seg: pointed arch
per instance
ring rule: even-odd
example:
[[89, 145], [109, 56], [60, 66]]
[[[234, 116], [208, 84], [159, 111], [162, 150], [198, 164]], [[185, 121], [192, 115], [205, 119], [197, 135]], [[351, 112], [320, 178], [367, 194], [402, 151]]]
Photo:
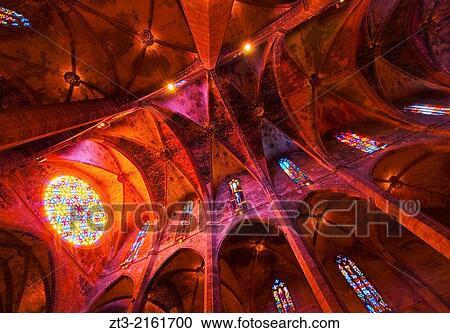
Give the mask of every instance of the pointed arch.
[[149, 313], [158, 312], [176, 312], [180, 313], [189, 312], [203, 312], [204, 304], [204, 259], [197, 251], [187, 248], [181, 248], [164, 261], [146, 287], [143, 300], [140, 307], [139, 312]]
[[40, 238], [30, 233], [20, 230], [0, 229], [0, 312], [50, 312], [54, 310], [56, 297], [56, 284], [55, 259], [53, 253], [48, 245]]
[[114, 313], [124, 313], [128, 312], [129, 305], [132, 300], [134, 291], [134, 281], [130, 277], [126, 275], [122, 275], [109, 285], [103, 293], [99, 296], [91, 307], [89, 312]]
[[[222, 304], [224, 312], [298, 312], [299, 310], [307, 312], [321, 312], [320, 306], [299, 265], [291, 246], [279, 227], [272, 222], [266, 223], [257, 219], [253, 219], [234, 224], [232, 228], [227, 230], [227, 234], [219, 244], [219, 254]], [[302, 303], [298, 300], [301, 293]], [[302, 306], [297, 308], [294, 304]], [[283, 274], [282, 281], [279, 277]], [[286, 289], [288, 284], [290, 289]]]

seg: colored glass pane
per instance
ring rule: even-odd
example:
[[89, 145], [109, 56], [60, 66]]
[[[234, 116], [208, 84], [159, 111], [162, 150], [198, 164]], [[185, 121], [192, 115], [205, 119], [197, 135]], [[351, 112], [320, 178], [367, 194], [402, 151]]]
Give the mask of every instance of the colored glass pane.
[[289, 291], [285, 283], [279, 279], [275, 279], [275, 280], [272, 286], [272, 291], [275, 303], [276, 308], [279, 313], [292, 313], [296, 312], [295, 306], [292, 299]]
[[15, 11], [8, 9], [4, 7], [0, 6], [0, 26], [22, 27], [30, 27], [31, 25], [28, 19], [26, 18], [21, 14]]
[[290, 178], [292, 181], [300, 187], [307, 186], [311, 184], [311, 181], [307, 175], [295, 164], [290, 160], [286, 158], [281, 158], [279, 161], [279, 165], [283, 170]]
[[186, 202], [183, 208], [183, 211], [180, 223], [180, 226], [178, 226], [175, 238], [175, 242], [182, 242], [188, 237], [193, 217], [193, 207], [194, 205], [192, 200], [191, 200], [187, 202]]
[[336, 261], [339, 269], [349, 285], [352, 287], [357, 296], [370, 313], [381, 312], [391, 312], [390, 307], [385, 302], [373, 285], [367, 280], [363, 273], [352, 260], [345, 256], [338, 255]]
[[108, 219], [99, 196], [92, 188], [89, 184], [82, 180], [72, 176], [60, 176], [50, 181], [45, 191], [43, 204], [46, 216], [50, 224], [64, 240], [76, 245], [89, 245], [93, 244], [99, 240], [103, 234]]
[[428, 115], [439, 116], [446, 115], [450, 115], [450, 108], [443, 105], [420, 104], [413, 104], [403, 108], [402, 110], [407, 112], [418, 113]]
[[231, 198], [230, 199], [232, 206], [235, 211], [241, 211], [246, 209], [246, 202], [240, 183], [238, 179], [232, 179], [229, 183], [230, 194]]
[[369, 154], [385, 148], [387, 145], [383, 143], [380, 143], [372, 139], [350, 132], [343, 132], [335, 136], [337, 140], [350, 146]]
[[139, 232], [134, 242], [125, 259], [121, 264], [120, 266], [124, 268], [128, 267], [129, 265], [137, 259], [138, 255], [139, 252], [145, 240], [147, 234], [150, 228], [150, 223], [148, 222], [144, 224], [142, 228]]

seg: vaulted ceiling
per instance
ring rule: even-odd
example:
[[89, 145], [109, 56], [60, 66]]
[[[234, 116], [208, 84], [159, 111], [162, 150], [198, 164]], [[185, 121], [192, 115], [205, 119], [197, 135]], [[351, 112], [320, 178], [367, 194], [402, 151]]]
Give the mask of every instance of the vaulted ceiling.
[[[0, 141], [5, 171], [69, 145], [78, 145], [74, 137], [97, 140], [128, 158], [142, 173], [154, 201], [167, 202], [192, 194], [212, 200], [219, 185], [232, 173], [250, 173], [263, 188], [272, 188], [266, 162], [292, 147], [303, 150], [325, 166], [331, 158], [323, 139], [332, 131], [363, 123], [376, 123], [412, 131], [426, 130], [448, 136], [448, 128], [429, 129], [437, 120], [415, 118], [399, 111], [396, 106], [414, 98], [433, 98], [437, 100], [449, 94], [448, 33], [449, 5], [444, 1], [397, 0], [389, 2], [378, 0], [356, 0], [336, 1], [314, 0], [287, 1], [277, 0], [165, 0], [131, 1], [50, 0], [46, 1], [11, 1], [8, 6], [28, 16], [33, 26], [29, 29], [0, 29], [2, 48], [0, 52], [0, 95], [3, 109], [0, 116], [5, 135]], [[166, 90], [167, 82], [187, 82], [173, 91]], [[34, 127], [29, 125], [39, 116], [45, 118]], [[252, 44], [250, 52], [243, 52], [243, 43]], [[176, 192], [181, 181], [185, 193]]]
[[[45, 1], [10, 1], [7, 5], [30, 19], [32, 23], [31, 29], [1, 29], [2, 49], [0, 53], [1, 78], [9, 83], [11, 94], [16, 92], [17, 98], [2, 96], [3, 108], [17, 105], [61, 102], [149, 92], [161, 87], [191, 66], [197, 66], [200, 60], [207, 69], [215, 67], [221, 48], [232, 48], [285, 13], [295, 5], [295, 1], [243, 1], [225, 0], [206, 1], [156, 0], [140, 1], [49, 0]], [[77, 75], [76, 85], [71, 85], [64, 76], [68, 71]]]

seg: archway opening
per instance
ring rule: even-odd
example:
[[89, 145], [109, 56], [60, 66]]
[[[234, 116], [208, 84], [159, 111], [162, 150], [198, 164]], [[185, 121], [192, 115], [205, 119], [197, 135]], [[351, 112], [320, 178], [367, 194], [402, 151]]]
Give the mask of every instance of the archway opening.
[[[289, 244], [282, 233], [275, 227], [259, 222], [250, 222], [246, 221], [239, 224], [231, 230], [224, 240], [220, 249], [220, 267], [222, 308], [223, 312], [320, 312], [321, 310]], [[281, 295], [277, 290], [280, 285], [286, 286]], [[282, 306], [289, 303], [289, 297], [292, 301], [293, 306]], [[277, 303], [276, 295], [279, 299]]]
[[54, 282], [55, 284], [53, 261], [48, 248], [42, 241], [26, 233], [0, 230], [0, 312], [50, 312], [52, 309], [52, 296], [55, 290]]
[[141, 312], [148, 313], [160, 312], [169, 313], [203, 312], [204, 308], [204, 259], [196, 252], [189, 249], [182, 249], [171, 256], [157, 272], [148, 286], [145, 295], [145, 299], [140, 310]]
[[128, 312], [128, 308], [132, 299], [134, 290], [134, 284], [131, 278], [127, 276], [122, 276], [110, 286], [107, 289], [96, 301], [92, 307], [91, 312], [112, 313], [124, 313]]

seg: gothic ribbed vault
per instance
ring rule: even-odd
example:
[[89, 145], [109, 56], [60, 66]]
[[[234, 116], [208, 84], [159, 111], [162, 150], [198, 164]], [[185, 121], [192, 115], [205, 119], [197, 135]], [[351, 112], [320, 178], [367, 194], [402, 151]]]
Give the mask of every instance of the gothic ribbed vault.
[[[14, 232], [14, 240], [7, 246], [1, 237], [0, 283], [11, 286], [11, 276], [25, 270], [30, 281], [56, 265], [55, 272], [32, 294], [24, 293], [24, 284], [15, 286], [5, 301], [0, 285], [0, 311], [149, 311], [154, 312], [245, 311], [272, 312], [271, 285], [276, 276], [288, 283], [299, 311], [358, 312], [366, 311], [335, 267], [335, 257], [346, 251], [376, 283], [395, 312], [447, 311], [450, 300], [449, 278], [450, 234], [448, 227], [450, 147], [450, 118], [404, 111], [412, 104], [448, 105], [450, 89], [449, 34], [450, 4], [443, 0], [259, 0], [96, 0], [13, 1], [7, 5], [31, 20], [31, 28], [0, 28], [0, 232]], [[43, 188], [53, 176], [68, 173], [90, 182], [110, 208], [108, 229], [96, 247], [77, 248], [60, 240], [47, 223], [42, 206]], [[338, 237], [356, 223], [369, 224], [373, 215], [342, 212], [342, 202], [361, 199], [392, 229], [404, 231], [396, 240], [385, 236], [383, 227], [367, 227], [371, 237]], [[340, 132], [355, 133], [385, 144], [370, 155], [335, 139]], [[309, 178], [306, 187], [295, 186], [278, 165], [282, 156], [297, 164]], [[238, 178], [247, 202], [242, 207], [230, 202], [229, 181]], [[183, 236], [178, 224], [183, 218], [183, 203], [192, 200], [191, 229]], [[131, 246], [141, 235], [145, 239], [137, 257], [125, 264]], [[419, 200], [422, 210], [406, 215], [404, 203]], [[234, 235], [240, 224], [255, 222], [244, 237]], [[5, 256], [20, 251], [16, 271]], [[268, 224], [277, 237], [261, 236], [261, 226]], [[39, 300], [33, 308], [15, 298]], [[152, 225], [142, 234], [142, 221], [158, 221]], [[393, 280], [404, 285], [400, 292], [390, 288]], [[68, 275], [77, 280], [68, 287]], [[327, 204], [311, 209], [323, 200]], [[41, 261], [28, 262], [37, 255]], [[268, 295], [258, 293], [267, 287]], [[310, 206], [294, 203], [302, 200]]]

